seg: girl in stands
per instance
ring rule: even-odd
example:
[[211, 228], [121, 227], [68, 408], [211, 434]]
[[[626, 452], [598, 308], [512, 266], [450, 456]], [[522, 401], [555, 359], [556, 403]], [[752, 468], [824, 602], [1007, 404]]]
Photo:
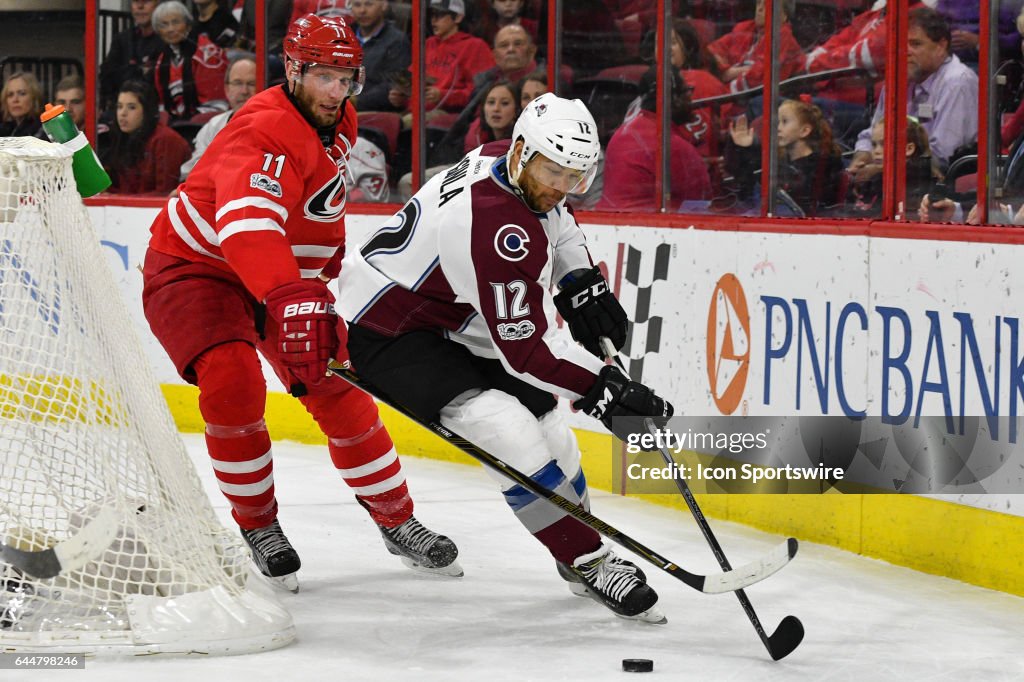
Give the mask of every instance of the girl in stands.
[[[880, 216], [883, 185], [882, 166], [885, 152], [884, 129], [884, 118], [872, 128], [872, 158], [870, 163], [858, 169], [853, 175], [848, 214], [853, 217], [872, 218]], [[906, 206], [912, 209], [920, 205], [923, 198], [941, 177], [933, 162], [927, 133], [915, 117], [907, 117], [906, 144]]]
[[482, 99], [478, 116], [471, 124], [464, 142], [464, 153], [468, 153], [477, 147], [488, 142], [510, 138], [521, 109], [514, 85], [507, 80], [499, 80], [486, 91]]
[[546, 73], [542, 71], [535, 71], [523, 77], [516, 85], [520, 110], [524, 109], [527, 105], [531, 101], [540, 95], [549, 91]]
[[[841, 177], [843, 170], [840, 150], [833, 140], [832, 132], [820, 109], [811, 102], [810, 96], [803, 94], [799, 100], [787, 99], [778, 108], [778, 144], [780, 152], [774, 186], [787, 194], [805, 216], [816, 216], [840, 203]], [[760, 145], [755, 142], [754, 128], [741, 119], [730, 123], [730, 135], [734, 146], [728, 162], [729, 171], [743, 184], [744, 179], [750, 179], [745, 189], [752, 192], [754, 172], [760, 165]]]
[[101, 161], [110, 174], [113, 183], [109, 191], [113, 193], [166, 195], [177, 187], [180, 167], [191, 155], [190, 146], [183, 138], [160, 121], [156, 95], [150, 84], [137, 81], [127, 81], [120, 87], [117, 98], [117, 120], [108, 133], [106, 143], [101, 149]]

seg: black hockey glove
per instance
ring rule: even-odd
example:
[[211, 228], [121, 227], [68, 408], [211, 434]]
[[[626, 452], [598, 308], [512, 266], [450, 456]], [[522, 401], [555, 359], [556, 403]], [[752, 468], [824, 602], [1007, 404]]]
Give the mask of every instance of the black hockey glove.
[[608, 284], [598, 267], [587, 270], [577, 271], [572, 279], [554, 298], [556, 308], [568, 325], [572, 337], [594, 355], [601, 358], [604, 354], [600, 344], [600, 337], [608, 337], [617, 351], [625, 345], [628, 329], [628, 321], [625, 311], [608, 288]]
[[[596, 382], [586, 395], [573, 403], [574, 408], [600, 420], [618, 439], [626, 441], [631, 433], [641, 432], [642, 426], [639, 417], [652, 417], [660, 428], [674, 412], [671, 404], [658, 396], [647, 386], [630, 380], [621, 370], [609, 364], [602, 369]], [[618, 418], [633, 417], [627, 420]]]

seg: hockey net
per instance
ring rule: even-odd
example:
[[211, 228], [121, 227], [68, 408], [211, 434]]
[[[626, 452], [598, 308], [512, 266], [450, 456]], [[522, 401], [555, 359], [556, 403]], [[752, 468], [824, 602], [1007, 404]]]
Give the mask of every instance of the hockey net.
[[[183, 446], [147, 362], [97, 236], [75, 188], [70, 157], [61, 147], [29, 138], [0, 138], [0, 544], [0, 652], [57, 652], [94, 654], [243, 653], [279, 647], [294, 639], [293, 623], [261, 578], [253, 576], [242, 540], [219, 523]], [[56, 577], [42, 578], [14, 559], [47, 555], [63, 558]], [[94, 539], [70, 559], [67, 552], [91, 533]]]

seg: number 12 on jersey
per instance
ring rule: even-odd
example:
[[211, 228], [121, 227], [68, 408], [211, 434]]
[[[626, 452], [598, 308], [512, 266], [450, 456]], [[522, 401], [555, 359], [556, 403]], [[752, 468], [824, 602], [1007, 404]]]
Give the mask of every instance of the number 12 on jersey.
[[[492, 282], [491, 286], [495, 296], [495, 307], [497, 319], [511, 319], [528, 316], [530, 312], [530, 305], [524, 302], [527, 286], [523, 280], [517, 280], [506, 284]], [[511, 293], [511, 312], [509, 308], [506, 290]]]

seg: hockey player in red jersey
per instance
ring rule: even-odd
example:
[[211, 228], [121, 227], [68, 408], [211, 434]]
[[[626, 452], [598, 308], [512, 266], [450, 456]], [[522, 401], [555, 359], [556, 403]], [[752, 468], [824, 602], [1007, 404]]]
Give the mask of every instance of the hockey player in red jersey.
[[356, 113], [348, 97], [358, 94], [363, 81], [361, 45], [342, 19], [306, 15], [292, 25], [284, 43], [287, 83], [255, 95], [232, 118], [154, 222], [144, 268], [143, 305], [148, 322], [183, 378], [199, 387], [199, 407], [206, 424], [206, 440], [217, 481], [262, 573], [296, 590], [300, 560], [277, 521], [271, 442], [264, 420], [266, 386], [256, 351], [257, 347], [293, 396], [297, 396], [327, 437], [329, 454], [336, 469], [381, 530], [387, 549], [415, 568], [461, 576], [455, 544], [417, 522], [399, 459], [371, 398], [325, 371], [328, 358], [345, 359], [346, 333], [326, 283], [338, 274], [344, 244], [345, 172], [349, 150], [356, 139]]
[[[512, 141], [492, 142], [474, 150], [449, 170], [434, 177], [386, 224], [360, 247], [347, 252], [340, 279], [340, 312], [349, 322], [349, 352], [356, 372], [424, 419], [437, 420], [571, 501], [590, 506], [575, 436], [559, 413], [553, 393], [561, 394], [623, 438], [621, 416], [671, 416], [671, 405], [600, 359], [602, 336], [619, 348], [625, 343], [628, 320], [587, 251], [584, 236], [565, 200], [567, 193], [584, 188], [595, 167], [600, 149], [595, 121], [580, 100], [569, 101], [549, 93], [532, 100], [515, 124]], [[504, 498], [522, 524], [548, 549], [574, 593], [589, 595], [622, 617], [663, 623], [655, 593], [638, 567], [614, 555], [595, 531], [516, 484], [501, 479]], [[556, 325], [556, 308], [568, 322], [569, 332]], [[553, 297], [550, 286], [557, 283], [562, 291]]]

